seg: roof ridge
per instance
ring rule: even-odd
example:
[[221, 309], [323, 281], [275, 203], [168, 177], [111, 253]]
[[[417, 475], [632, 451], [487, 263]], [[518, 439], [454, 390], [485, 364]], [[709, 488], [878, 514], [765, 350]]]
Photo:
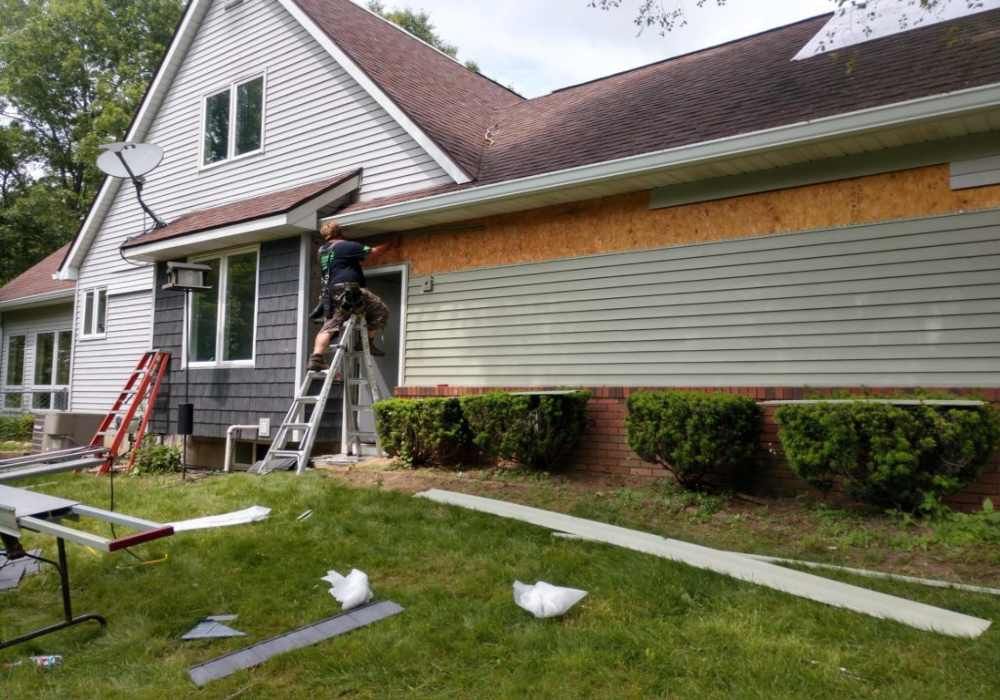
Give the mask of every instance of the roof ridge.
[[823, 17], [832, 16], [835, 12], [825, 12], [785, 24], [780, 25], [715, 44], [668, 57], [599, 77], [555, 89], [550, 92], [528, 100], [529, 101], [537, 100], [584, 86], [662, 64], [667, 63], [722, 48], [771, 33], [781, 31]]
[[351, 0], [347, 0], [360, 9], [402, 33], [409, 38], [414, 40], [436, 52], [455, 63], [461, 68], [492, 83], [516, 96], [524, 100], [528, 99], [508, 86], [504, 85], [498, 81], [483, 73], [477, 71], [473, 71], [455, 57], [450, 55], [385, 17], [371, 10], [367, 6]]

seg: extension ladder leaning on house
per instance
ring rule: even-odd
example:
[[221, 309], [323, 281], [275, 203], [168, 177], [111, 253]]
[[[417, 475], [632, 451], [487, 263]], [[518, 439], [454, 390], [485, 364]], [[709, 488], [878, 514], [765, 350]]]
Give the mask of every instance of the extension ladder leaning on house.
[[[328, 369], [319, 371], [307, 371], [264, 459], [255, 465], [253, 471], [263, 475], [275, 470], [294, 467], [299, 475], [307, 468], [329, 396], [334, 384], [343, 376], [344, 388], [344, 414], [346, 443], [342, 446], [343, 455], [360, 456], [362, 442], [374, 442], [379, 456], [383, 454], [377, 432], [360, 430], [359, 413], [371, 409], [361, 405], [361, 387], [367, 387], [371, 395], [371, 404], [388, 397], [390, 393], [371, 354], [367, 326], [363, 312], [357, 310], [342, 327], [334, 357]], [[319, 379], [323, 382], [318, 394], [309, 393], [313, 386]]]
[[[126, 470], [132, 469], [136, 454], [135, 447], [141, 444], [163, 379], [170, 362], [170, 353], [154, 350], [143, 354], [118, 394], [110, 410], [102, 420], [89, 445], [63, 450], [53, 451], [0, 461], [0, 482], [33, 476], [77, 470], [99, 466], [101, 475], [109, 472], [120, 455], [126, 437], [131, 434], [132, 452]], [[111, 444], [107, 445], [107, 436], [112, 436]], [[133, 433], [132, 426], [137, 425]]]

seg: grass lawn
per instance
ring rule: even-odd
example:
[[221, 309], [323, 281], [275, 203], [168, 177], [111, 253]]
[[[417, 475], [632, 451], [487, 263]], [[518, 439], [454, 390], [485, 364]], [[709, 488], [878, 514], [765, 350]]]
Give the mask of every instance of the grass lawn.
[[[828, 607], [656, 558], [599, 544], [561, 540], [531, 526], [431, 503], [375, 485], [361, 487], [315, 472], [299, 477], [278, 473], [263, 479], [239, 474], [182, 483], [174, 476], [116, 479], [118, 509], [165, 522], [260, 504], [274, 508], [270, 520], [250, 526], [184, 534], [137, 548], [141, 557], [167, 560], [144, 567], [126, 554], [103, 556], [70, 544], [75, 612], [99, 611], [109, 617], [108, 631], [82, 626], [0, 653], [0, 698], [147, 698], [507, 697], [779, 697], [994, 698], [1000, 696], [1000, 627], [973, 641], [950, 638]], [[319, 579], [331, 568], [345, 572], [354, 566], [369, 573], [378, 598], [395, 600], [406, 612], [348, 635], [284, 655], [198, 690], [187, 679], [186, 668], [218, 655], [336, 613], [338, 606]], [[23, 581], [18, 591], [0, 593], [0, 638], [55, 620], [59, 614], [58, 577], [48, 571]], [[563, 619], [537, 621], [512, 603], [513, 579], [540, 580], [587, 589], [591, 594]], [[993, 620], [1000, 620], [1000, 598], [839, 576], [843, 580]], [[83, 474], [44, 478], [41, 491], [107, 506], [107, 480]], [[204, 614], [238, 613], [234, 626], [249, 637], [233, 640], [182, 642], [177, 639]], [[63, 654], [64, 666], [46, 671], [5, 665], [33, 654]], [[607, 500], [609, 520], [622, 519], [615, 492], [567, 509], [594, 512]], [[522, 503], [560, 487], [538, 483]], [[43, 544], [49, 557], [55, 553], [51, 540], [28, 538], [27, 545]], [[295, 518], [308, 508], [315, 515], [299, 523]]]

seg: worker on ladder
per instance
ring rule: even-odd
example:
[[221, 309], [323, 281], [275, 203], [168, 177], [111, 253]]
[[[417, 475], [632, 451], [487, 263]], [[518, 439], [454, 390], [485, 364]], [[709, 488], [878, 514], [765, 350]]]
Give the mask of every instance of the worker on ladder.
[[310, 316], [315, 320], [320, 317], [324, 322], [316, 337], [309, 365], [310, 371], [320, 371], [326, 369], [325, 352], [346, 321], [355, 313], [364, 313], [372, 355], [382, 356], [385, 352], [374, 344], [374, 336], [384, 328], [389, 318], [389, 310], [382, 300], [367, 289], [365, 277], [361, 264], [364, 260], [382, 255], [395, 244], [390, 243], [372, 247], [345, 239], [338, 224], [329, 220], [319, 229], [324, 242], [318, 250], [322, 284], [322, 301]]

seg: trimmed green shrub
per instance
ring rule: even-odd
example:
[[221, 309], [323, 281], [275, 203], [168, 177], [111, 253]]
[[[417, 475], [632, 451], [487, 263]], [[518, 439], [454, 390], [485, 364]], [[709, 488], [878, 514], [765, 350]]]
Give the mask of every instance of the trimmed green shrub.
[[131, 474], [136, 475], [180, 472], [182, 468], [181, 448], [160, 443], [153, 435], [147, 435], [136, 454], [136, 459]]
[[905, 406], [858, 401], [849, 403], [824, 403], [782, 406], [776, 415], [780, 427], [779, 436], [786, 457], [793, 470], [811, 485], [826, 490], [839, 483], [849, 495], [866, 503], [910, 511], [933, 508], [941, 497], [962, 489], [978, 476], [1000, 438], [1000, 429], [995, 411], [989, 407]]
[[463, 397], [461, 403], [463, 413], [471, 431], [473, 443], [485, 454], [493, 458], [515, 461], [531, 467], [551, 469], [564, 467], [566, 459], [578, 443], [586, 425], [586, 406], [591, 394], [583, 390], [557, 394], [512, 394], [499, 392]]
[[21, 442], [30, 441], [32, 437], [34, 418], [29, 412], [15, 415], [6, 415], [0, 416], [0, 441], [17, 441]]
[[688, 488], [703, 487], [711, 477], [720, 477], [722, 471], [732, 468], [744, 468], [752, 463], [759, 444], [761, 410], [752, 399], [732, 394], [673, 391], [652, 391], [632, 394], [629, 398], [626, 423], [629, 446], [643, 460], [661, 465], [671, 472], [680, 484]]
[[427, 399], [390, 399], [377, 402], [374, 406], [377, 429], [384, 451], [408, 467], [423, 465], [446, 465], [461, 457], [471, 444], [468, 428], [463, 418], [460, 402], [455, 398], [431, 398]]

